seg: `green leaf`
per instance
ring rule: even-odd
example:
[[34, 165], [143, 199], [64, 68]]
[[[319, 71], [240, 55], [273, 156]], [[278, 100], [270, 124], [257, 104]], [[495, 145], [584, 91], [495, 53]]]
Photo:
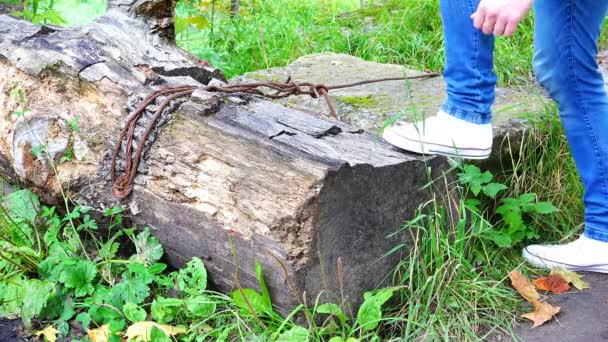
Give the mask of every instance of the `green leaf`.
[[493, 178], [493, 176], [490, 171], [487, 171], [483, 173], [480, 178], [481, 178], [480, 182], [483, 184], [486, 184], [491, 182]]
[[490, 230], [483, 233], [482, 237], [491, 241], [495, 243], [498, 247], [505, 248], [511, 247], [513, 245], [513, 241], [509, 235], [491, 230]]
[[80, 120], [80, 116], [77, 116], [72, 119], [68, 121], [67, 120], [67, 124], [71, 127], [72, 131], [77, 132], [79, 131], [78, 121]]
[[503, 184], [497, 183], [489, 183], [483, 187], [483, 193], [487, 196], [493, 199], [496, 198], [497, 194], [501, 191], [507, 189], [507, 186]]
[[21, 315], [24, 321], [28, 322], [33, 318], [39, 315], [42, 310], [47, 303], [48, 299], [53, 295], [54, 284], [50, 282], [34, 279], [30, 279], [25, 284], [25, 293]]
[[146, 311], [135, 304], [130, 302], [127, 302], [123, 307], [123, 311], [127, 319], [134, 323], [137, 322], [141, 321], [145, 321], [147, 316]]
[[298, 326], [294, 326], [289, 330], [280, 335], [277, 339], [277, 342], [305, 342], [309, 340], [310, 334], [308, 330], [302, 327]]
[[150, 333], [150, 341], [157, 342], [172, 342], [172, 339], [160, 329], [156, 326], [152, 326]]
[[80, 322], [85, 330], [89, 329], [90, 321], [91, 323], [91, 318], [89, 314], [87, 313], [81, 312], [76, 316], [76, 320]]
[[[110, 290], [110, 295], [113, 299], [115, 305], [120, 305], [120, 302], [124, 303], [131, 302], [137, 304], [141, 304], [150, 294], [150, 290], [145, 280], [142, 276], [129, 271], [124, 273], [120, 283]], [[116, 302], [117, 297], [121, 299], [117, 304]]]
[[262, 297], [265, 303], [265, 306], [270, 307], [272, 307], [272, 304], [269, 291], [266, 285], [263, 274], [262, 266], [260, 262], [256, 259], [255, 262], [255, 268], [258, 279], [259, 284], [262, 292]]
[[346, 339], [345, 339], [342, 337], [336, 336], [338, 337], [333, 337], [327, 342], [357, 342], [359, 341], [355, 338], [350, 337]]
[[42, 311], [38, 316], [39, 319], [50, 320], [61, 319], [59, 320], [66, 321], [72, 319], [75, 314], [74, 302], [70, 291], [60, 284], [56, 284], [54, 292], [48, 300], [46, 305]]
[[340, 307], [336, 304], [332, 303], [327, 303], [320, 305], [317, 309], [317, 313], [324, 314], [334, 315], [335, 316], [343, 323], [347, 320], [347, 318]]
[[45, 146], [41, 144], [33, 146], [32, 145], [30, 152], [31, 150], [32, 155], [36, 156], [34, 157], [39, 157], [41, 153], [43, 153], [45, 150]]
[[97, 274], [96, 265], [91, 262], [83, 260], [79, 260], [76, 264], [65, 267], [60, 276], [60, 281], [68, 288], [73, 288], [76, 297], [81, 297], [93, 293], [94, 289], [92, 284]]
[[534, 193], [526, 193], [528, 194], [524, 194], [519, 197], [519, 200], [522, 204], [527, 203], [531, 203], [535, 201], [536, 199], [536, 194]]
[[549, 202], [538, 202], [535, 206], [535, 211], [540, 214], [550, 214], [559, 211], [558, 209]]
[[148, 269], [148, 273], [155, 275], [161, 274], [167, 267], [167, 265], [163, 263], [158, 263], [151, 265]]
[[24, 280], [20, 274], [9, 279], [11, 281], [0, 282], [0, 317], [6, 317], [13, 318], [20, 313], [23, 306], [24, 295], [25, 291]]
[[163, 253], [163, 249], [158, 239], [150, 235], [149, 229], [145, 229], [145, 230], [139, 233], [134, 240], [134, 242], [136, 249], [136, 254], [131, 258], [137, 260], [144, 262], [149, 265], [157, 261], [162, 257]]
[[207, 317], [211, 315], [215, 312], [216, 308], [216, 303], [208, 297], [202, 296], [195, 297], [189, 297], [185, 299], [185, 303], [187, 310], [196, 316], [201, 317]]
[[179, 312], [182, 308], [184, 304], [183, 300], [175, 298], [165, 298], [159, 295], [152, 303], [151, 307], [151, 311], [152, 317], [154, 321], [165, 324], [170, 323], [175, 319]]
[[381, 305], [374, 299], [364, 301], [364, 302], [359, 309], [357, 317], [357, 322], [361, 327], [362, 330], [371, 330], [375, 329], [378, 325], [382, 317]]
[[381, 308], [383, 304], [391, 298], [395, 290], [394, 288], [386, 288], [376, 291], [375, 293], [367, 292], [364, 295], [364, 301], [358, 312], [357, 321], [362, 330], [372, 330], [376, 328], [382, 318], [382, 313]]
[[10, 217], [14, 220], [25, 221], [33, 225], [40, 211], [40, 204], [38, 196], [29, 190], [18, 190], [6, 196], [3, 201], [2, 204], [7, 210]]
[[201, 294], [207, 289], [207, 273], [204, 265], [201, 259], [195, 257], [187, 263], [186, 268], [179, 270], [177, 278], [178, 285], [178, 289], [183, 292], [195, 296]]
[[232, 297], [235, 304], [245, 312], [250, 312], [250, 309], [245, 300], [244, 295], [251, 306], [256, 313], [268, 313], [272, 312], [272, 307], [267, 305], [266, 301], [263, 299], [262, 295], [253, 289], [245, 288], [241, 290], [237, 290], [232, 293]]

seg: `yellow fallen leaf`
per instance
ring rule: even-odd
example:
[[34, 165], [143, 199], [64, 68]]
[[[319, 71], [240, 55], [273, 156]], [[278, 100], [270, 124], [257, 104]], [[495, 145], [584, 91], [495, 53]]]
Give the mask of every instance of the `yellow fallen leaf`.
[[111, 333], [109, 329], [109, 324], [107, 324], [95, 329], [87, 330], [87, 333], [91, 342], [108, 342], [109, 337]]
[[520, 271], [516, 269], [509, 273], [509, 278], [511, 279], [512, 285], [517, 291], [521, 295], [528, 301], [531, 302], [540, 298], [540, 296], [533, 285], [522, 275]]
[[522, 317], [534, 321], [533, 328], [539, 326], [552, 319], [561, 309], [560, 307], [555, 307], [550, 304], [545, 302], [541, 302], [537, 300], [533, 300], [532, 303], [535, 309], [534, 312], [523, 314]]
[[146, 342], [150, 341], [150, 335], [151, 331], [154, 326], [163, 331], [167, 336], [173, 336], [184, 333], [187, 331], [183, 328], [160, 324], [153, 322], [145, 321], [147, 322], [139, 322], [135, 323], [128, 328], [124, 336], [128, 340], [126, 341]]
[[35, 336], [39, 338], [41, 335], [49, 342], [56, 342], [57, 338], [57, 334], [60, 332], [52, 325], [49, 325], [51, 326], [47, 326], [45, 329], [35, 332]]
[[579, 290], [582, 290], [590, 288], [590, 284], [582, 280], [582, 276], [574, 272], [567, 270], [563, 268], [556, 268], [551, 271], [550, 275], [560, 275], [566, 281], [572, 285]]

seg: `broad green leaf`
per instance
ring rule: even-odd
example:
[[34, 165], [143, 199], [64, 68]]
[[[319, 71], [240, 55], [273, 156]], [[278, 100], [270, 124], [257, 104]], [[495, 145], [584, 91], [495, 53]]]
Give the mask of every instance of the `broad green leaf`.
[[148, 273], [155, 275], [157, 275], [163, 272], [167, 267], [167, 265], [163, 263], [158, 263], [151, 265], [148, 269]]
[[253, 309], [257, 313], [264, 313], [272, 311], [272, 307], [267, 305], [266, 301], [263, 299], [262, 295], [253, 289], [245, 288], [241, 290], [237, 290], [232, 293], [232, 297], [235, 304], [246, 312], [250, 311], [249, 307], [243, 296], [243, 293], [247, 299], [247, 300]]
[[76, 316], [76, 320], [80, 322], [85, 330], [87, 330], [89, 327], [91, 321], [91, 317], [88, 313], [82, 312]]
[[180, 299], [174, 298], [166, 298], [159, 296], [152, 302], [151, 309], [152, 318], [156, 321], [160, 323], [170, 323], [175, 319], [177, 315], [184, 305], [184, 301]]
[[359, 309], [357, 317], [357, 322], [362, 330], [371, 330], [375, 329], [378, 325], [382, 317], [381, 304], [372, 297], [367, 299], [366, 299]]
[[150, 294], [150, 289], [144, 280], [138, 275], [131, 272], [125, 272], [120, 283], [119, 283], [111, 289], [110, 294], [113, 298], [120, 298], [123, 303], [130, 302], [137, 304], [141, 304]]
[[147, 315], [145, 310], [141, 308], [136, 304], [129, 302], [123, 306], [123, 311], [125, 315], [126, 318], [132, 322], [134, 322], [145, 321]]
[[321, 305], [317, 308], [317, 313], [324, 314], [328, 314], [336, 316], [343, 324], [347, 319], [342, 310], [337, 304], [331, 303], [326, 303]]
[[204, 293], [207, 287], [207, 272], [201, 259], [195, 257], [187, 263], [186, 267], [180, 270], [179, 270], [177, 278], [178, 286], [179, 290], [185, 293], [195, 296]]
[[382, 317], [382, 313], [381, 308], [383, 304], [391, 298], [395, 290], [394, 288], [386, 288], [376, 291], [375, 293], [367, 292], [364, 295], [364, 301], [358, 312], [357, 321], [362, 330], [372, 330], [377, 327]]
[[499, 192], [504, 190], [507, 189], [507, 186], [503, 184], [495, 183], [489, 183], [483, 187], [483, 193], [487, 196], [493, 199], [496, 197]]
[[153, 342], [172, 342], [172, 339], [159, 328], [156, 326], [152, 326], [150, 334], [150, 341]]
[[280, 335], [277, 339], [277, 342], [305, 342], [309, 340], [309, 334], [310, 336], [309, 330], [299, 326], [294, 326], [289, 330]]
[[38, 196], [29, 190], [19, 190], [7, 195], [1, 203], [8, 213], [8, 214], [13, 221], [22, 222], [26, 222], [32, 225], [35, 225], [36, 218], [40, 211], [40, 204]]
[[269, 291], [266, 285], [263, 274], [262, 266], [260, 262], [256, 259], [255, 262], [255, 268], [258, 279], [262, 293], [262, 297], [267, 307], [272, 307], [272, 304]]
[[0, 282], [0, 317], [6, 317], [13, 318], [21, 312], [23, 304], [25, 289], [25, 280], [19, 275], [9, 278], [9, 281], [4, 282]]
[[134, 240], [134, 242], [136, 249], [136, 254], [131, 258], [134, 259], [139, 260], [144, 262], [148, 265], [152, 264], [157, 261], [161, 258], [164, 252], [162, 246], [157, 238], [150, 235], [149, 229], [145, 229], [145, 230], [139, 233]]
[[540, 214], [548, 214], [553, 213], [559, 211], [558, 209], [549, 202], [538, 202], [535, 206], [535, 211]]
[[536, 199], [536, 194], [534, 193], [526, 193], [528, 194], [524, 194], [519, 197], [519, 200], [522, 204], [527, 203], [531, 203], [535, 201]]
[[80, 260], [75, 264], [64, 268], [64, 269], [61, 273], [59, 280], [68, 288], [73, 288], [76, 297], [81, 297], [93, 293], [94, 289], [93, 284], [92, 284], [97, 274], [96, 265], [90, 261]]
[[491, 230], [484, 232], [482, 235], [483, 238], [490, 240], [495, 243], [498, 247], [505, 248], [511, 247], [513, 243], [513, 242], [510, 236], [503, 233], [498, 232]]
[[49, 298], [53, 295], [54, 285], [53, 283], [35, 279], [31, 279], [25, 282], [25, 290], [21, 315], [24, 321], [28, 322], [33, 318], [39, 315], [46, 304]]
[[202, 296], [195, 297], [190, 297], [186, 298], [184, 302], [188, 311], [194, 315], [202, 318], [207, 317], [211, 315], [215, 312], [216, 308], [216, 303], [208, 297]]

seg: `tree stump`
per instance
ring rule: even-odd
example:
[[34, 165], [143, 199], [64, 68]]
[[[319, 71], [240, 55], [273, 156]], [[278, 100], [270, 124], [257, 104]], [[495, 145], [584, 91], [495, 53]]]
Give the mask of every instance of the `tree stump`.
[[[258, 287], [253, 262], [260, 260], [277, 310], [287, 312], [305, 299], [309, 305], [324, 290], [336, 296], [323, 299], [358, 306], [364, 293], [383, 283], [400, 256], [382, 257], [395, 245], [411, 241], [405, 234], [392, 235], [431, 194], [422, 188], [431, 178], [440, 175], [446, 167], [443, 159], [409, 155], [395, 149], [376, 136], [347, 125], [288, 108], [251, 95], [211, 93], [197, 89], [190, 98], [172, 103], [147, 141], [145, 163], [141, 164], [132, 196], [122, 202], [135, 225], [148, 226], [164, 244], [168, 262], [178, 268], [195, 256], [205, 260], [212, 282], [221, 292], [235, 289], [234, 275], [238, 257], [238, 278], [243, 287]], [[110, 189], [110, 157], [125, 119], [145, 94], [168, 85], [203, 85], [224, 80], [220, 71], [205, 65], [175, 46], [173, 27], [174, 1], [156, 0], [111, 0], [108, 13], [90, 24], [71, 29], [35, 25], [0, 14], [0, 169], [5, 175], [36, 191], [48, 203], [60, 203], [60, 187], [66, 188], [73, 199], [100, 210], [118, 204]], [[14, 91], [22, 91], [28, 111], [22, 117], [11, 114], [22, 106]], [[33, 155], [32, 148], [43, 144], [48, 153]], [[69, 122], [79, 117], [79, 131], [71, 131]], [[71, 161], [60, 163], [61, 157], [74, 155]]]

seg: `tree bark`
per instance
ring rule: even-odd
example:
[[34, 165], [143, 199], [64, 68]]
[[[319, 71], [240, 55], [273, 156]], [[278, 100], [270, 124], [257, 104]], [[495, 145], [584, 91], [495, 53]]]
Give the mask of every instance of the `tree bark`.
[[[382, 256], [398, 243], [409, 243], [409, 237], [394, 233], [430, 195], [422, 189], [431, 173], [438, 176], [445, 168], [444, 160], [418, 157], [401, 153], [367, 132], [276, 104], [254, 96], [214, 94], [198, 90], [189, 98], [174, 102], [146, 142], [149, 150], [140, 170], [132, 196], [122, 202], [135, 225], [149, 226], [165, 245], [169, 263], [179, 267], [196, 255], [206, 262], [212, 283], [221, 291], [234, 290], [235, 252], [238, 258], [240, 284], [245, 287], [258, 287], [254, 269], [255, 260], [261, 261], [277, 310], [286, 313], [305, 298], [309, 304], [325, 289], [325, 299], [356, 307], [365, 291], [380, 285], [399, 258]], [[202, 65], [174, 45], [171, 26], [174, 1], [111, 0], [108, 14], [90, 24], [67, 30], [35, 25], [0, 14], [0, 169], [8, 176], [34, 190], [48, 203], [60, 203], [60, 188], [69, 189], [72, 198], [100, 210], [120, 203], [110, 193], [109, 163], [122, 123], [145, 94], [170, 85], [202, 85], [223, 80], [221, 71]], [[28, 111], [23, 118], [10, 114], [21, 106], [14, 93], [18, 89], [25, 93]], [[44, 143], [49, 154], [32, 155], [31, 148]], [[78, 133], [69, 129], [68, 121], [80, 116]], [[74, 159], [63, 164], [58, 161], [73, 149]], [[151, 81], [145, 70], [154, 72], [156, 77]], [[148, 121], [153, 112], [146, 112], [142, 118]], [[139, 138], [143, 127], [135, 129]]]
[[231, 0], [230, 14], [232, 18], [238, 15], [240, 8], [240, 1], [238, 0]]

